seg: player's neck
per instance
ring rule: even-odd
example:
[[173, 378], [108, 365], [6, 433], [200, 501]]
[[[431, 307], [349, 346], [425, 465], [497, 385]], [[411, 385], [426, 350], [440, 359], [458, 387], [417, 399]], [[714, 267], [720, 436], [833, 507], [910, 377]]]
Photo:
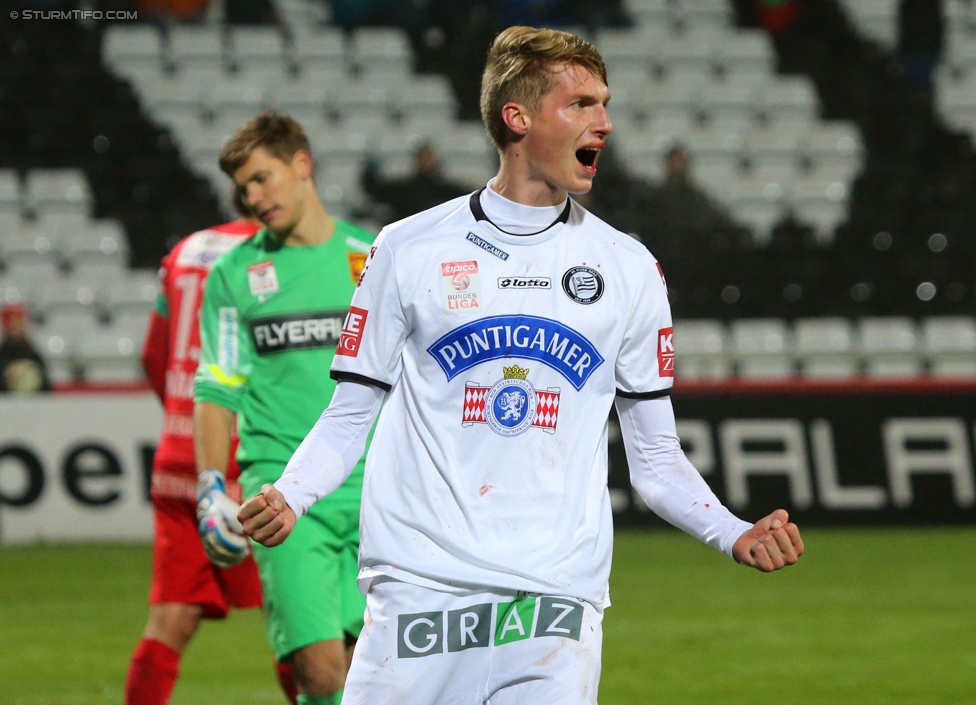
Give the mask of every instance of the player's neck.
[[280, 238], [285, 246], [298, 247], [303, 247], [319, 245], [328, 241], [336, 230], [336, 222], [317, 198], [311, 202], [309, 207], [292, 230]]
[[507, 199], [519, 204], [537, 207], [544, 207], [558, 205], [564, 203], [568, 195], [566, 190], [555, 188], [550, 184], [540, 179], [534, 179], [526, 172], [523, 161], [508, 159], [503, 154], [501, 166], [491, 185], [492, 190]]

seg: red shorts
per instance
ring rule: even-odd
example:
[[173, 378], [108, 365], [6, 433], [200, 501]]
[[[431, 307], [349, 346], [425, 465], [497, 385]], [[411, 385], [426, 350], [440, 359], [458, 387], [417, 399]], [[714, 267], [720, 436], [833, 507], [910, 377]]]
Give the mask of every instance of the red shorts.
[[231, 608], [249, 608], [262, 606], [262, 596], [259, 575], [253, 557], [249, 556], [245, 561], [229, 569], [219, 569], [210, 562], [205, 553], [198, 533], [195, 501], [154, 496], [154, 539], [152, 584], [149, 595], [150, 604], [174, 603], [203, 605], [205, 618], [224, 618]]

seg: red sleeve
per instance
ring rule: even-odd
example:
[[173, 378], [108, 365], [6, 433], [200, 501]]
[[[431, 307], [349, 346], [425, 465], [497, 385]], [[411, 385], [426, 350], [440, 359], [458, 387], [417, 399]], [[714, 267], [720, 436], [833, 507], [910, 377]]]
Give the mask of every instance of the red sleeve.
[[162, 403], [165, 403], [165, 390], [166, 371], [168, 363], [169, 341], [169, 321], [153, 309], [150, 315], [149, 324], [141, 356], [142, 363], [147, 375], [150, 385]]

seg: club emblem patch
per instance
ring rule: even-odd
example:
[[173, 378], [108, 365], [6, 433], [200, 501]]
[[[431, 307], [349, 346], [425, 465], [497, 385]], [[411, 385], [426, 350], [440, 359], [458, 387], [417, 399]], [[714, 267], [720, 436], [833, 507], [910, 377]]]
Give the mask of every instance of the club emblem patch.
[[516, 364], [511, 367], [503, 367], [503, 379], [486, 388], [474, 382], [466, 382], [462, 424], [464, 428], [476, 423], [485, 423], [497, 434], [507, 437], [520, 435], [531, 427], [541, 428], [546, 433], [555, 433], [559, 406], [560, 392], [558, 387], [551, 387], [546, 390], [536, 390], [527, 378], [529, 370]]
[[269, 259], [264, 261], [252, 264], [247, 267], [247, 273], [249, 286], [251, 294], [257, 297], [262, 301], [267, 297], [276, 293], [280, 290], [276, 272], [273, 261]]
[[586, 305], [594, 303], [600, 299], [604, 292], [604, 280], [598, 271], [592, 268], [584, 266], [575, 266], [565, 272], [562, 278], [562, 287], [565, 293], [575, 302]]

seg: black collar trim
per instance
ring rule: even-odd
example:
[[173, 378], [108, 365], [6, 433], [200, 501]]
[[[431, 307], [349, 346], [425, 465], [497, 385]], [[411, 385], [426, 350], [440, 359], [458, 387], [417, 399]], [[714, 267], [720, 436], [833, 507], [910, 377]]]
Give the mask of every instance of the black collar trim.
[[566, 204], [562, 212], [554, 221], [544, 228], [535, 232], [527, 233], [512, 233], [501, 228], [488, 218], [484, 210], [480, 201], [480, 196], [486, 187], [482, 187], [471, 195], [469, 202], [472, 213], [477, 221], [484, 221], [489, 223], [500, 231], [506, 234], [518, 237], [539, 235], [558, 224], [564, 224], [568, 222], [571, 209], [571, 199], [567, 195]]

